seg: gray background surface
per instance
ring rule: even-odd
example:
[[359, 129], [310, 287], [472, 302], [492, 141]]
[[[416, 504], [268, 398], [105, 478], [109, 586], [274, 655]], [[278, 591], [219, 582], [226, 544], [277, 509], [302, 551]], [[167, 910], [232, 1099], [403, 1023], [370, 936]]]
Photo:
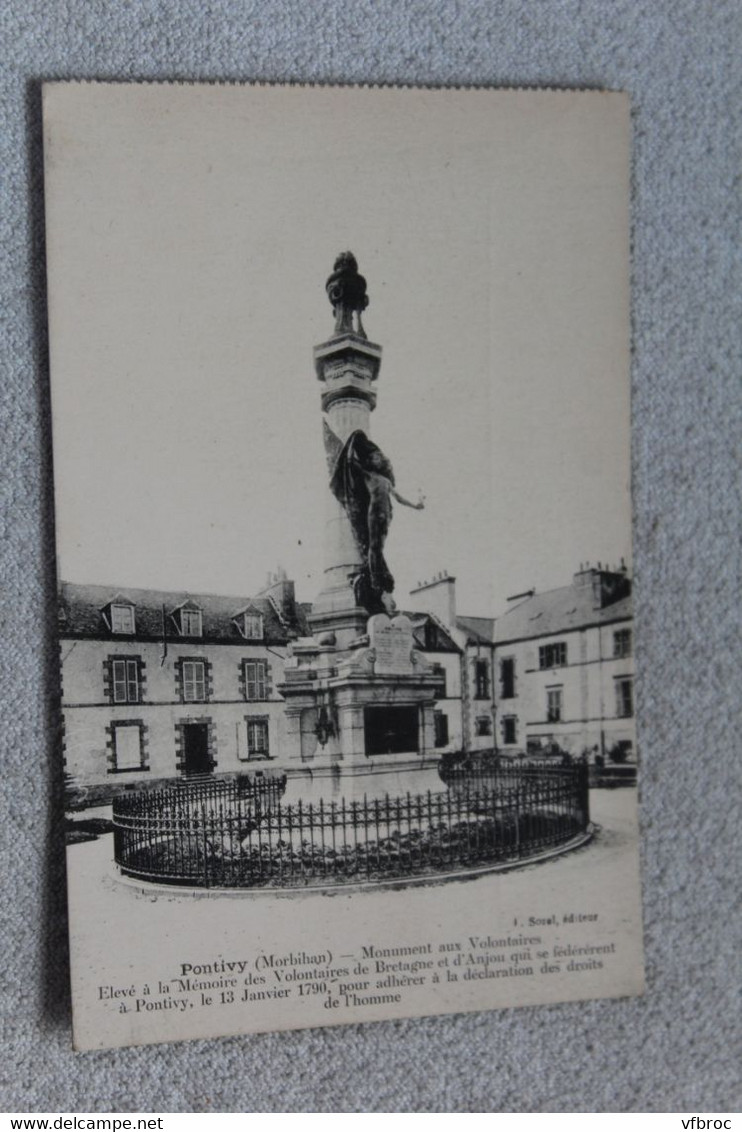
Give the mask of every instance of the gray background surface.
[[[551, 1111], [718, 1110], [739, 1107], [734, 949], [739, 946], [733, 789], [739, 789], [739, 367], [741, 315], [738, 255], [732, 241], [738, 218], [742, 5], [724, 0], [431, 2], [160, 0], [7, 0], [0, 15], [3, 45], [2, 230], [3, 339], [2, 448], [3, 719], [4, 945], [2, 1008], [5, 1028], [0, 1109], [28, 1111]], [[59, 771], [55, 764], [56, 700], [53, 513], [46, 339], [39, 82], [45, 78], [97, 78], [578, 86], [628, 90], [634, 109], [633, 286], [633, 449], [638, 688], [648, 991], [644, 999], [578, 1004], [91, 1054], [71, 1053]]]

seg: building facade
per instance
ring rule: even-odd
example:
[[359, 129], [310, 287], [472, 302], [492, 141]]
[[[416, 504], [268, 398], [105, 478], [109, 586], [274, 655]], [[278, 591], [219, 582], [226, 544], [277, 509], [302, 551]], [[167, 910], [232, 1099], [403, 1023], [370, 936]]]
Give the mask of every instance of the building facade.
[[631, 581], [625, 568], [610, 570], [599, 565], [581, 567], [569, 585], [539, 594], [530, 590], [511, 599], [510, 606], [499, 618], [468, 617], [457, 614], [455, 579], [444, 572], [417, 586], [409, 597], [413, 608], [426, 609], [445, 627], [461, 649], [461, 749], [469, 751], [493, 750], [511, 756], [565, 751], [572, 755], [588, 754], [592, 760], [632, 761], [635, 757], [634, 722], [634, 679]]
[[408, 612], [413, 624], [415, 643], [425, 658], [444, 678], [442, 690], [434, 705], [435, 739], [436, 750], [442, 754], [462, 750], [464, 745], [464, 729], [462, 683], [462, 664], [463, 652], [453, 633], [431, 613]]
[[[285, 769], [283, 756], [288, 746], [286, 704], [280, 691], [293, 644], [307, 635], [307, 607], [296, 602], [293, 582], [278, 573], [257, 597], [232, 597], [62, 583], [59, 598], [64, 767], [71, 799], [83, 804], [102, 803], [128, 787], [187, 777], [234, 775]], [[435, 745], [441, 752], [461, 749], [460, 650], [445, 629], [428, 616], [414, 615], [413, 628], [416, 645], [444, 680], [434, 712]]]
[[295, 602], [292, 582], [276, 577], [262, 594], [251, 599], [66, 584], [61, 585], [59, 607], [65, 773], [71, 790], [105, 797], [134, 782], [217, 773], [238, 773], [247, 765], [260, 766], [273, 760], [281, 747], [284, 724], [283, 703], [275, 688], [282, 680], [288, 644], [303, 631], [301, 608]]
[[[90, 805], [130, 786], [187, 777], [287, 769], [287, 705], [281, 693], [293, 647], [308, 635], [307, 606], [296, 602], [294, 584], [279, 572], [256, 597], [229, 597], [62, 583], [59, 605], [65, 773], [73, 797]], [[461, 617], [456, 612], [455, 579], [444, 573], [416, 587], [409, 601], [414, 644], [440, 679], [433, 714], [436, 752], [493, 751], [512, 756], [542, 753], [588, 754], [592, 761], [634, 761], [634, 681], [631, 582], [625, 570], [584, 567], [575, 574], [570, 585], [539, 594], [532, 591], [519, 595], [500, 618]], [[323, 742], [318, 725], [315, 747]]]
[[430, 580], [419, 583], [411, 592], [409, 600], [412, 608], [424, 612], [443, 629], [458, 647], [458, 676], [457, 685], [459, 696], [457, 713], [460, 729], [457, 733], [460, 740], [454, 750], [479, 751], [491, 750], [495, 747], [494, 654], [493, 634], [495, 622], [493, 618], [458, 616], [456, 604], [456, 578], [442, 571]]
[[631, 583], [625, 568], [617, 570], [586, 566], [577, 571], [570, 585], [539, 594], [531, 591], [512, 600], [511, 608], [496, 621], [494, 635], [495, 699], [498, 750], [514, 754], [560, 751], [618, 762], [635, 760], [634, 719], [634, 672]]

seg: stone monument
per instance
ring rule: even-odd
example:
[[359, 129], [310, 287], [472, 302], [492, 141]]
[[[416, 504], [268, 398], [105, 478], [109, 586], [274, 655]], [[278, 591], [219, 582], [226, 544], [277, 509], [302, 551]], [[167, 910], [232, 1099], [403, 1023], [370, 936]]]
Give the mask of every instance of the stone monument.
[[442, 680], [415, 647], [410, 620], [395, 610], [393, 598], [394, 580], [383, 554], [392, 513], [392, 500], [411, 508], [422, 509], [422, 500], [412, 503], [397, 491], [392, 464], [370, 437], [370, 416], [376, 405], [375, 387], [381, 364], [381, 347], [368, 340], [360, 316], [369, 304], [365, 281], [351, 252], [339, 255], [326, 285], [335, 320], [333, 335], [314, 350], [315, 371], [322, 387], [323, 435], [328, 471], [324, 582], [308, 617], [313, 636], [294, 642], [280, 690], [286, 702], [286, 747], [281, 767], [289, 776], [289, 798], [370, 797], [440, 788], [434, 744], [433, 708]]

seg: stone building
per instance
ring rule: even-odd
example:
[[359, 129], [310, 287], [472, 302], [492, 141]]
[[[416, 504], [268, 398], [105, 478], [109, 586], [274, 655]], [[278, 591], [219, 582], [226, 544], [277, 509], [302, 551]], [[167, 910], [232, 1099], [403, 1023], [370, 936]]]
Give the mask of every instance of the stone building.
[[304, 630], [302, 608], [295, 602], [293, 582], [278, 576], [257, 598], [232, 597], [62, 583], [59, 607], [65, 769], [69, 785], [95, 795], [108, 796], [127, 783], [203, 774], [240, 772], [247, 764], [260, 765], [274, 759], [281, 747], [285, 724], [282, 700], [276, 689], [283, 677], [287, 645]]
[[[294, 583], [279, 572], [256, 597], [222, 596], [62, 583], [59, 596], [64, 766], [72, 797], [89, 804], [105, 802], [122, 789], [177, 778], [289, 770], [286, 707], [279, 689], [284, 681], [286, 660], [295, 643], [307, 635], [307, 605], [296, 602]], [[442, 752], [461, 747], [460, 650], [445, 629], [429, 616], [413, 614], [414, 642], [439, 676], [440, 697], [434, 706], [435, 746]]]
[[495, 695], [498, 749], [512, 754], [556, 750], [624, 761], [634, 759], [634, 678], [631, 582], [625, 567], [613, 570], [599, 566], [581, 566], [569, 585], [541, 593], [530, 591], [511, 599], [511, 607], [496, 620], [494, 633]]
[[427, 612], [407, 611], [413, 625], [413, 633], [416, 646], [431, 665], [443, 678], [434, 706], [435, 753], [460, 752], [464, 746], [464, 730], [462, 684], [462, 648], [450, 630], [433, 615]]
[[[295, 652], [307, 638], [309, 606], [296, 601], [294, 583], [279, 572], [256, 597], [206, 595], [62, 583], [59, 605], [65, 769], [71, 791], [88, 804], [106, 800], [125, 787], [184, 777], [297, 770], [283, 691]], [[632, 761], [634, 755], [631, 581], [625, 571], [586, 566], [576, 573], [570, 585], [539, 594], [531, 590], [511, 600], [511, 606], [499, 619], [459, 616], [456, 610], [455, 578], [443, 573], [415, 588], [407, 611], [415, 646], [438, 680], [433, 710], [435, 758], [446, 752], [495, 750], [512, 755], [560, 750]], [[309, 767], [323, 756], [323, 737], [318, 726], [305, 753]]]
[[495, 747], [494, 718], [494, 646], [493, 641], [494, 619], [485, 617], [461, 617], [456, 612], [456, 579], [443, 571], [430, 580], [420, 583], [410, 592], [409, 603], [411, 608], [425, 613], [447, 632], [459, 649], [457, 686], [459, 690], [458, 717], [460, 721], [460, 741], [456, 750], [478, 751], [490, 750]]
[[468, 617], [457, 614], [455, 578], [443, 571], [410, 592], [410, 607], [427, 611], [446, 628], [461, 650], [460, 666], [462, 750], [494, 750], [512, 756], [557, 750], [630, 762], [634, 757], [634, 682], [631, 583], [625, 568], [612, 569], [582, 566], [569, 585], [539, 594], [530, 590], [511, 599], [509, 608], [498, 618]]

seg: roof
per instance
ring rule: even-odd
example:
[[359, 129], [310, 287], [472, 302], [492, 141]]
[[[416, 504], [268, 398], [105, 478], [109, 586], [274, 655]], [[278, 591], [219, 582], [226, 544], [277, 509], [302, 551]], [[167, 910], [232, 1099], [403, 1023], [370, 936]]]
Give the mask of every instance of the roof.
[[495, 644], [557, 634], [599, 624], [632, 618], [632, 599], [630, 595], [596, 609], [592, 586], [571, 584], [526, 598], [496, 620], [494, 637]]
[[125, 639], [127, 634], [112, 634], [101, 612], [112, 602], [131, 603], [135, 608], [135, 632], [130, 639], [162, 641], [163, 637], [163, 608], [165, 616], [165, 634], [169, 640], [181, 639], [172, 614], [185, 604], [200, 607], [202, 615], [202, 640], [238, 643], [246, 641], [234, 620], [248, 608], [263, 617], [263, 642], [281, 644], [306, 631], [304, 611], [295, 603], [289, 616], [284, 612], [280, 617], [273, 602], [266, 597], [231, 596], [98, 585], [77, 584], [61, 582], [59, 594], [60, 629], [65, 636]]
[[456, 626], [468, 635], [469, 643], [493, 645], [495, 618], [457, 616], [456, 621]]
[[453, 639], [447, 629], [437, 618], [430, 614], [417, 611], [406, 611], [404, 615], [409, 618], [413, 625], [413, 635], [417, 646], [421, 651], [430, 652], [451, 652], [460, 653], [461, 649]]

